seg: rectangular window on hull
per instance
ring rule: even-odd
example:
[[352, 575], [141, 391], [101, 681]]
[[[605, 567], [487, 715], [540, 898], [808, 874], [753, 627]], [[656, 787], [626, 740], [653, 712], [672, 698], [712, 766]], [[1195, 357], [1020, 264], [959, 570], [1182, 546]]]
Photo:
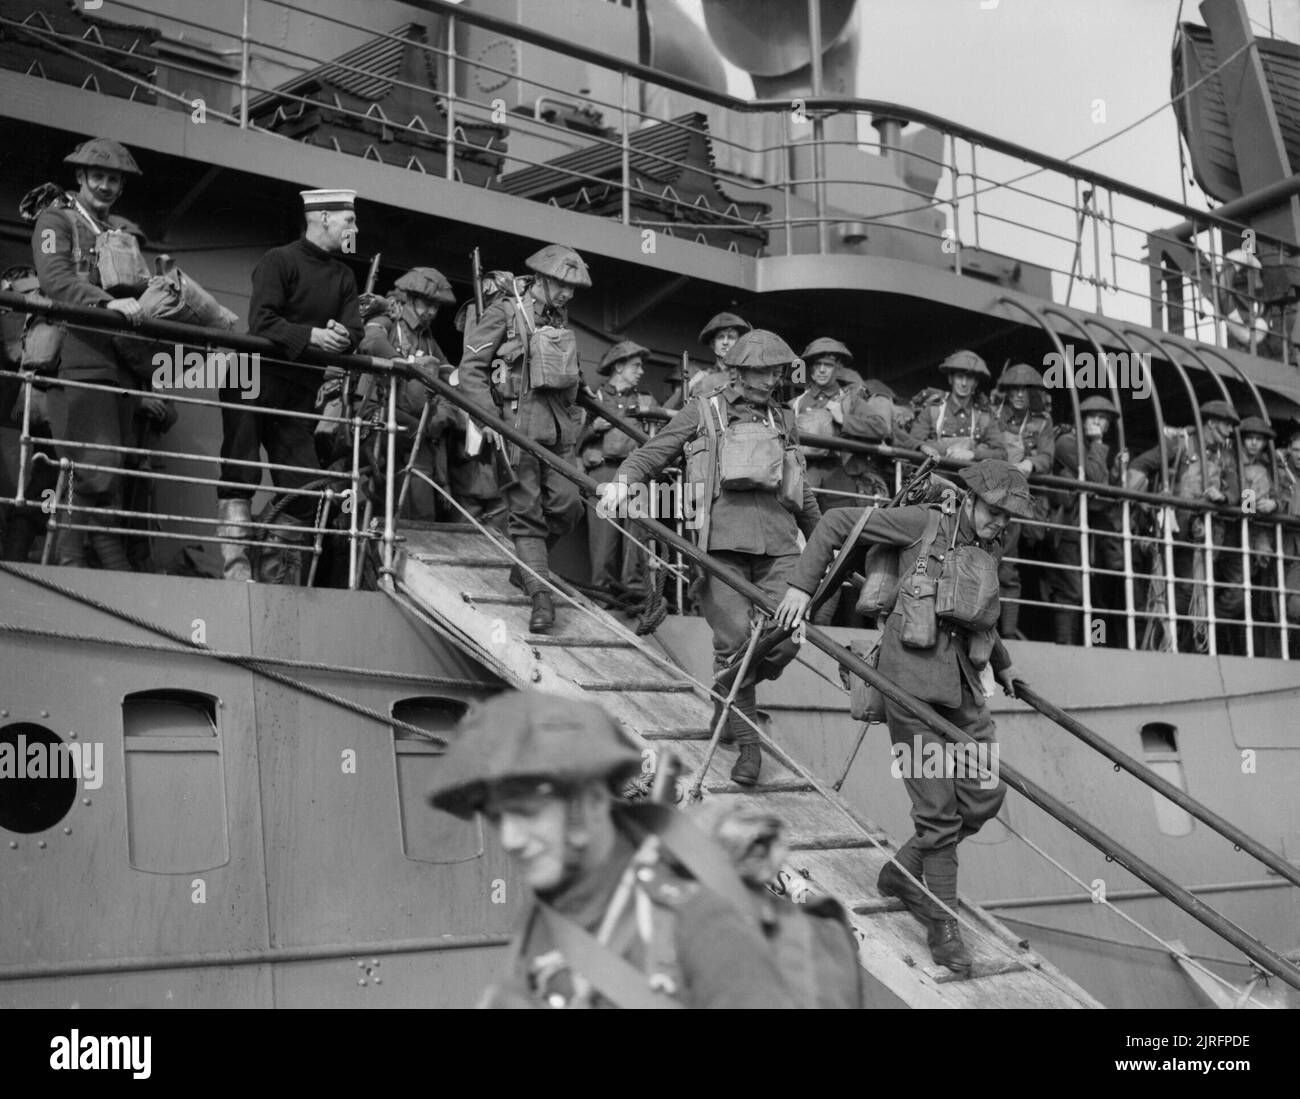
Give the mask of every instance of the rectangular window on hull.
[[[429, 805], [427, 799], [445, 750], [440, 745], [409, 730], [394, 728], [393, 733], [401, 834], [404, 854], [412, 860], [436, 864], [467, 862], [482, 855], [484, 848], [481, 817], [470, 822], [462, 821]], [[432, 697], [402, 699], [392, 706], [392, 718], [453, 741], [457, 723], [469, 707], [462, 700]]]
[[229, 861], [228, 826], [223, 763], [215, 697], [196, 692], [166, 689], [134, 693], [123, 698], [123, 735], [129, 862], [134, 869], [155, 873], [194, 873], [220, 867]]
[[[1146, 766], [1159, 776], [1186, 793], [1187, 787], [1185, 773], [1178, 746], [1178, 729], [1169, 723], [1153, 722], [1141, 726], [1140, 735]], [[1157, 825], [1165, 835], [1182, 836], [1192, 833], [1193, 819], [1188, 812], [1170, 801], [1162, 794], [1154, 790], [1150, 792], [1153, 799]]]

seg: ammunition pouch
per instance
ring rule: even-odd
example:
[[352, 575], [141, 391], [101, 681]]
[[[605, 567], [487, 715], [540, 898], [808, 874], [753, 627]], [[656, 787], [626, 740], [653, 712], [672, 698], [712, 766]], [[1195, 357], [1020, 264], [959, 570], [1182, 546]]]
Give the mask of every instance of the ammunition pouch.
[[[870, 617], [877, 617], [891, 613], [898, 599], [900, 583], [900, 549], [892, 545], [877, 543], [867, 553], [864, 566], [865, 577], [855, 608], [859, 614]], [[918, 545], [922, 546], [921, 554], [926, 554], [937, 533], [940, 520], [940, 512], [934, 509], [927, 518], [927, 527]]]
[[778, 491], [779, 502], [787, 511], [796, 512], [802, 509], [806, 474], [806, 460], [799, 447], [792, 445], [787, 445], [783, 453], [781, 484]]
[[994, 557], [976, 545], [949, 547], [944, 559], [938, 582], [934, 610], [939, 619], [975, 631], [982, 631], [995, 626], [999, 616], [999, 589], [997, 564]]
[[107, 292], [116, 296], [129, 295], [134, 296], [144, 289], [150, 278], [150, 272], [141, 252], [135, 235], [123, 229], [109, 229], [96, 236], [95, 248], [98, 271], [102, 288]]
[[762, 491], [777, 492], [782, 488], [785, 463], [785, 445], [781, 433], [770, 424], [740, 422], [729, 426], [721, 435], [719, 443], [718, 468], [720, 488], [732, 491]]
[[571, 330], [544, 325], [535, 329], [529, 337], [528, 352], [529, 387], [535, 390], [563, 390], [572, 388], [580, 382], [580, 375], [575, 334]]
[[907, 578], [900, 586], [894, 613], [900, 617], [900, 640], [905, 647], [919, 649], [932, 648], [938, 641], [938, 622], [936, 614], [936, 598], [938, 583], [932, 576], [918, 572]]
[[[829, 409], [824, 407], [807, 407], [799, 410], [796, 415], [796, 425], [800, 434], [832, 435], [834, 431], [834, 421]], [[804, 459], [817, 459], [827, 457], [832, 453], [828, 448], [809, 446], [800, 446]]]
[[30, 314], [22, 331], [21, 356], [21, 368], [25, 371], [32, 371], [38, 374], [55, 374], [60, 362], [61, 349], [66, 331], [65, 324], [48, 321]]
[[[858, 676], [851, 676], [850, 689], [850, 715], [853, 720], [876, 724], [885, 722], [885, 698], [880, 692]], [[849, 648], [851, 652], [863, 658], [867, 664], [873, 668], [877, 668], [880, 654], [880, 642], [878, 641], [868, 647], [867, 643], [859, 641], [850, 641]]]

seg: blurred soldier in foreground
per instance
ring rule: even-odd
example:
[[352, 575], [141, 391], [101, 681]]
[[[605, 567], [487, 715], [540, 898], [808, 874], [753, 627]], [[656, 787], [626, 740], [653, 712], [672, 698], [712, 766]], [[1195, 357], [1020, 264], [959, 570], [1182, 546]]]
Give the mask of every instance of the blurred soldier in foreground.
[[725, 363], [726, 355], [742, 335], [752, 330], [752, 326], [742, 318], [732, 313], [725, 312], [716, 315], [705, 325], [699, 336], [699, 343], [710, 348], [714, 356], [714, 361], [710, 367], [694, 371], [688, 379], [677, 373], [670, 378], [683, 384], [684, 388], [673, 392], [663, 406], [667, 411], [674, 411], [683, 407], [691, 398], [706, 395], [728, 384], [730, 376]]
[[690, 815], [698, 826], [713, 835], [731, 859], [751, 898], [753, 909], [788, 986], [803, 1008], [852, 1009], [866, 1007], [862, 970], [857, 957], [857, 945], [844, 908], [832, 898], [813, 895], [802, 877], [784, 866], [788, 851], [785, 823], [757, 805], [747, 806], [717, 798], [705, 802]]
[[[464, 393], [486, 411], [501, 416], [562, 461], [576, 466], [576, 450], [585, 417], [575, 401], [581, 380], [576, 341], [567, 319], [567, 306], [577, 290], [592, 286], [586, 263], [574, 249], [551, 243], [525, 260], [534, 277], [513, 280], [509, 292], [496, 297], [466, 332], [458, 381]], [[532, 604], [529, 629], [537, 634], [551, 631], [556, 619], [550, 587], [549, 551], [581, 518], [583, 507], [577, 485], [512, 443], [506, 450], [517, 480], [504, 491], [509, 510], [508, 530], [518, 557], [527, 568], [511, 570], [511, 582], [528, 594]], [[502, 443], [495, 431], [486, 427], [482, 433], [487, 446]]]
[[[268, 463], [296, 468], [271, 470], [271, 480], [279, 488], [300, 488], [313, 479], [319, 465], [310, 420], [265, 414], [261, 409], [313, 414], [323, 372], [295, 363], [308, 347], [341, 354], [355, 348], [364, 332], [355, 275], [337, 256], [356, 247], [355, 190], [310, 190], [302, 192], [306, 229], [298, 241], [268, 251], [253, 270], [249, 314], [249, 333], [272, 341], [285, 361], [263, 361], [260, 393], [246, 402], [236, 388], [222, 388], [221, 400], [232, 407], [222, 408], [223, 432], [221, 486], [218, 490], [219, 537], [230, 539], [248, 538], [252, 498], [261, 483], [260, 454], [265, 449]], [[261, 551], [257, 578], [265, 582], [296, 584], [302, 574], [303, 554], [289, 547], [302, 545], [302, 535], [289, 530], [267, 531], [266, 540], [286, 548]], [[225, 579], [252, 580], [247, 548], [236, 541], [221, 543]], [[295, 494], [277, 521], [284, 526], [310, 526], [315, 521], [316, 497]], [[226, 464], [231, 458], [244, 464]]]
[[[618, 515], [631, 484], [646, 485], [683, 452], [686, 458], [685, 484], [692, 501], [699, 546], [775, 599], [783, 593], [798, 556], [798, 533], [811, 534], [821, 514], [803, 473], [793, 412], [775, 403], [776, 386], [795, 356], [788, 344], [774, 333], [759, 329], [747, 333], [727, 352], [732, 384], [714, 394], [695, 398], [653, 439], [632, 453], [621, 465], [614, 481], [602, 487], [601, 505], [606, 514]], [[757, 716], [756, 683], [776, 678], [797, 653], [789, 639], [772, 650], [756, 667], [748, 668], [738, 687], [727, 728], [741, 750], [730, 777], [740, 785], [755, 785], [761, 769], [759, 735], [751, 723]], [[712, 629], [715, 675], [743, 658], [752, 629], [750, 601], [718, 579], [706, 575], [701, 600], [702, 613]]]
[[[800, 560], [775, 616], [778, 626], [795, 629], [839, 547], [857, 530], [860, 540], [898, 546], [898, 592], [882, 631], [877, 665], [881, 674], [967, 733], [988, 756], [996, 745], [995, 727], [985, 700], [992, 691], [988, 670], [1014, 696], [1014, 682], [1022, 679], [996, 632], [999, 615], [997, 568], [1001, 537], [1013, 518], [1031, 516], [1030, 496], [1025, 474], [1002, 460], [985, 460], [964, 468], [959, 475], [968, 489], [958, 502], [879, 509], [864, 517], [863, 509], [834, 509], [820, 522]], [[957, 908], [957, 845], [997, 814], [1006, 792], [994, 767], [954, 768], [947, 740], [887, 699], [886, 716], [892, 743], [903, 748], [912, 765], [900, 768], [912, 805], [915, 834], [895, 855], [895, 861], [952, 910]], [[925, 927], [934, 962], [968, 976], [973, 960], [961, 937], [958, 921], [936, 905], [891, 862], [882, 870], [878, 884], [881, 894], [898, 898]], [[921, 766], [924, 745], [933, 745], [950, 764], [941, 778]]]
[[[588, 539], [592, 586], [630, 606], [646, 600], [646, 555], [610, 521], [588, 510]], [[652, 396], [639, 387], [649, 350], [629, 339], [613, 345], [604, 355], [597, 372], [608, 379], [595, 393], [596, 399], [621, 417], [635, 419], [637, 415], [658, 407]], [[591, 415], [586, 426], [582, 446], [583, 463], [590, 476], [600, 485], [613, 479], [623, 459], [636, 448], [635, 440], [602, 417]]]
[[480, 810], [491, 821], [529, 892], [505, 979], [485, 994], [483, 1007], [770, 1008], [795, 1007], [751, 910], [749, 898], [723, 851], [673, 808], [652, 804], [629, 806], [616, 802], [616, 790], [641, 769], [641, 756], [604, 709], [586, 700], [532, 691], [509, 691], [471, 707], [445, 760], [430, 803], [467, 820]]
[[[1055, 433], [1042, 375], [1028, 364], [1007, 365], [998, 381], [997, 387], [1001, 400], [994, 411], [991, 434], [1004, 451], [1008, 461], [1026, 475], [1051, 473]], [[1040, 526], [1025, 526], [1013, 521], [1003, 538], [1003, 556], [999, 568], [1001, 611], [1000, 633], [1004, 637], [1022, 637], [1018, 627], [1022, 590], [1019, 565], [1008, 559], [1019, 556], [1022, 537], [1027, 546], [1037, 545], [1043, 539], [1044, 529]], [[980, 459], [1000, 456], [988, 447], [976, 447], [975, 458]], [[1037, 502], [1042, 498], [1032, 497], [1036, 518], [1046, 518], [1046, 507]]]

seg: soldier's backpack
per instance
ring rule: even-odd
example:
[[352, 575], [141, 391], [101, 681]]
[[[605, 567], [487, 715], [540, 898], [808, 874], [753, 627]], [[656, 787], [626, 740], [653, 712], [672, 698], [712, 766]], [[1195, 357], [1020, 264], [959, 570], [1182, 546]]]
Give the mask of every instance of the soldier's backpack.
[[532, 300], [521, 296], [517, 281], [512, 287], [515, 308], [513, 316], [513, 324], [522, 323], [524, 331], [516, 334], [522, 339], [528, 390], [553, 391], [570, 389], [577, 386], [581, 380], [575, 335], [571, 329], [536, 324]]
[[[797, 428], [801, 436], [809, 434], [831, 436], [834, 432], [834, 421], [830, 410], [824, 406], [815, 406], [808, 401], [806, 392], [796, 399], [794, 406]], [[817, 459], [829, 456], [831, 452], [829, 448], [801, 445], [801, 451], [806, 459]]]
[[842, 429], [844, 436], [875, 442], [883, 442], [892, 439], [895, 427], [895, 402], [885, 393], [869, 393], [864, 386], [853, 386], [846, 390], [841, 399], [843, 418]]

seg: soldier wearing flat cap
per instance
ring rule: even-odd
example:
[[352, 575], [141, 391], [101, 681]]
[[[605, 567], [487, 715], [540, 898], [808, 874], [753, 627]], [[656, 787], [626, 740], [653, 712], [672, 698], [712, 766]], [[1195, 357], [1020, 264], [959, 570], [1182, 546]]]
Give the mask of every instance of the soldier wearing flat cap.
[[[986, 699], [994, 677], [1010, 695], [1021, 676], [998, 636], [999, 606], [997, 568], [1003, 534], [1013, 518], [1030, 518], [1032, 505], [1026, 475], [1006, 461], [987, 459], [966, 467], [959, 473], [965, 491], [954, 489], [946, 502], [876, 510], [864, 516], [864, 509], [836, 509], [826, 514], [810, 539], [775, 617], [779, 625], [793, 629], [803, 616], [828, 565], [855, 530], [861, 542], [898, 546], [898, 596], [882, 630], [877, 669], [906, 693], [923, 700], [990, 752], [997, 739]], [[931, 895], [955, 912], [957, 903], [957, 845], [997, 814], [1006, 791], [996, 774], [977, 776], [957, 767], [941, 777], [922, 777], [918, 745], [934, 744], [941, 751], [946, 741], [890, 700], [885, 700], [890, 739], [918, 763], [902, 776], [911, 801], [915, 833], [883, 870], [877, 886], [883, 895], [898, 897], [923, 926], [935, 962], [967, 976], [973, 963], [955, 918], [917, 887], [922, 878]]]
[[[226, 579], [252, 580], [247, 548], [236, 540], [248, 538], [252, 498], [261, 483], [260, 454], [265, 449], [268, 463], [294, 470], [271, 469], [271, 480], [280, 488], [299, 488], [314, 479], [319, 466], [310, 420], [264, 414], [261, 409], [313, 414], [323, 372], [296, 362], [308, 347], [338, 353], [354, 350], [364, 333], [355, 275], [338, 255], [354, 251], [357, 228], [353, 190], [310, 190], [301, 192], [307, 224], [302, 238], [267, 252], [254, 268], [249, 309], [249, 333], [272, 341], [280, 359], [263, 361], [260, 393], [252, 400], [243, 400], [237, 389], [222, 389], [221, 400], [234, 407], [223, 408], [222, 483], [217, 492], [224, 569]], [[295, 531], [269, 529], [265, 538], [283, 548], [261, 551], [258, 580], [276, 583], [297, 583], [303, 571], [303, 554], [292, 549], [306, 544]], [[312, 525], [317, 507], [314, 496], [294, 496], [277, 521], [283, 527]]]
[[748, 1008], [797, 1006], [764, 939], [747, 894], [725, 852], [671, 807], [651, 804], [631, 806], [618, 801], [619, 788], [642, 768], [642, 754], [601, 706], [580, 698], [513, 689], [470, 708], [444, 761], [429, 801], [437, 808], [467, 819], [479, 811], [492, 823], [527, 895], [502, 981], [487, 991], [481, 1006], [504, 1008], [677, 1007]]
[[[1242, 565], [1239, 552], [1225, 551], [1230, 542], [1228, 525], [1212, 511], [1180, 509], [1174, 513], [1174, 538], [1175, 608], [1179, 618], [1177, 638], [1179, 651], [1208, 651], [1208, 569], [1213, 567], [1216, 586], [1216, 614], [1221, 618], [1239, 618], [1245, 601], [1241, 591]], [[1233, 436], [1241, 420], [1235, 409], [1225, 400], [1211, 400], [1199, 407], [1203, 436], [1194, 427], [1172, 431], [1166, 445], [1170, 467], [1164, 470], [1160, 446], [1154, 447], [1131, 462], [1130, 471], [1141, 476], [1137, 486], [1169, 484], [1169, 491], [1185, 500], [1199, 500], [1230, 507], [1238, 506], [1242, 497]], [[1223, 647], [1233, 648], [1236, 637], [1232, 627], [1221, 627]], [[1212, 563], [1207, 562], [1204, 546], [1206, 525], [1209, 521]]]
[[[588, 510], [588, 543], [591, 566], [592, 586], [619, 599], [629, 606], [645, 600], [646, 561], [644, 552], [620, 533], [613, 523]], [[622, 417], [636, 420], [637, 416], [659, 407], [652, 396], [640, 387], [649, 350], [632, 340], [622, 340], [610, 347], [601, 359], [597, 372], [607, 379], [595, 392], [596, 399]], [[599, 485], [613, 479], [622, 460], [636, 448], [635, 440], [602, 417], [589, 414], [580, 449], [585, 469]]]

